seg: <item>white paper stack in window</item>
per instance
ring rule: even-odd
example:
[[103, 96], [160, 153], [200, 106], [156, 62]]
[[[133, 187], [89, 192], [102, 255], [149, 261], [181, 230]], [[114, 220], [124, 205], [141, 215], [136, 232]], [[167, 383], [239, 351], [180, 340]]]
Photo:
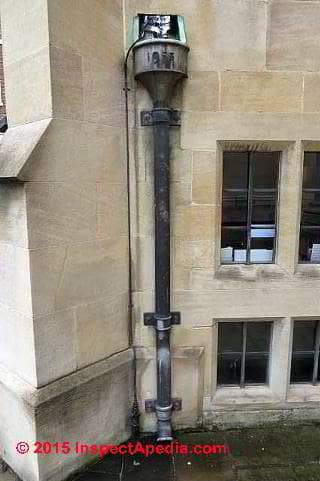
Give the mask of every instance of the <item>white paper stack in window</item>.
[[246, 250], [244, 249], [235, 249], [234, 252], [234, 261], [237, 262], [246, 262]]
[[251, 231], [251, 237], [254, 238], [274, 238], [275, 236], [275, 229], [273, 228], [263, 228], [265, 229], [259, 228], [252, 228]]
[[311, 251], [310, 260], [312, 262], [320, 262], [320, 244], [313, 244]]
[[221, 261], [224, 263], [232, 262], [233, 260], [233, 247], [227, 247], [221, 249]]
[[273, 253], [273, 249], [251, 249], [250, 252], [250, 261], [253, 262], [272, 262]]

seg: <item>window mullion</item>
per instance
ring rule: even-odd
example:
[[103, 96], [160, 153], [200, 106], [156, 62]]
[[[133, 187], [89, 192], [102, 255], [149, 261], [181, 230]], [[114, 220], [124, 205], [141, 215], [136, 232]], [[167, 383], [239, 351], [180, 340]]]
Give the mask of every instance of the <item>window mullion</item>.
[[317, 384], [318, 370], [319, 358], [320, 338], [320, 321], [318, 320], [317, 322], [316, 329], [315, 344], [314, 361], [313, 373], [312, 382], [314, 385]]
[[247, 238], [246, 259], [246, 263], [249, 264], [250, 262], [251, 236], [251, 232], [252, 210], [252, 153], [248, 151], [248, 184], [247, 207]]
[[247, 322], [243, 322], [242, 331], [242, 349], [241, 366], [240, 385], [241, 388], [243, 388], [245, 384], [245, 358], [246, 354], [247, 334]]

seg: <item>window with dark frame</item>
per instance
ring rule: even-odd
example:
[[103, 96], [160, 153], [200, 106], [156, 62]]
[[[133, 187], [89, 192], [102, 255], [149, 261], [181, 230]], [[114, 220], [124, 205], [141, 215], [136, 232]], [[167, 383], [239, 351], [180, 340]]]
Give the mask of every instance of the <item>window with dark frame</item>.
[[272, 322], [266, 321], [253, 322], [252, 320], [247, 322], [219, 322], [218, 327], [218, 365], [217, 382], [218, 386], [238, 386], [268, 384], [270, 350]]
[[240, 263], [274, 263], [275, 255], [279, 173], [280, 159], [280, 152], [223, 152], [223, 187], [222, 210], [221, 264]]
[[303, 176], [302, 197], [301, 218], [300, 229], [299, 256], [299, 262], [304, 263], [320, 263], [320, 152], [304, 152], [304, 159]]
[[320, 320], [309, 320], [305, 321], [299, 320], [294, 322], [292, 354], [290, 383], [311, 383], [315, 385], [319, 383], [320, 379], [319, 360], [320, 336]]

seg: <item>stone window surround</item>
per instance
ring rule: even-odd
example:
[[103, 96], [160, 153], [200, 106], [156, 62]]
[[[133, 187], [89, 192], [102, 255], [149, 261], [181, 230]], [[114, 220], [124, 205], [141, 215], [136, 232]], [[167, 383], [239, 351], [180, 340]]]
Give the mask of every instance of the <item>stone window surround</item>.
[[[298, 263], [298, 259], [297, 261], [295, 273], [301, 276], [311, 277], [318, 278], [320, 277], [320, 264], [308, 263]], [[301, 161], [303, 167], [303, 155], [305, 151], [320, 152], [320, 141], [301, 141]], [[299, 228], [300, 226], [301, 207], [302, 185], [302, 179], [301, 177], [300, 196], [299, 222]]]
[[[300, 320], [311, 320], [318, 319], [320, 316], [305, 316], [303, 317], [281, 318], [249, 318], [215, 319], [213, 322], [213, 362], [214, 364], [212, 374], [212, 396], [210, 402], [212, 406], [216, 407], [244, 405], [293, 404], [320, 402], [320, 382], [317, 386], [310, 383], [290, 384], [290, 377], [292, 350], [293, 330], [294, 322]], [[240, 322], [245, 320], [249, 322], [272, 321], [273, 325], [271, 337], [271, 341], [269, 367], [269, 383], [265, 385], [258, 385], [246, 386], [242, 388], [238, 386], [217, 386], [217, 366], [218, 344], [218, 322]]]
[[289, 382], [288, 386], [287, 401], [290, 402], [320, 402], [320, 383], [314, 385], [311, 383], [290, 383], [290, 374], [292, 353], [292, 349], [293, 329], [295, 321], [305, 321], [318, 320], [320, 316], [306, 316], [302, 317], [291, 317], [291, 337], [289, 357], [289, 376], [288, 380]]
[[[261, 141], [245, 140], [241, 141], [219, 140], [217, 144], [217, 174], [216, 178], [217, 196], [217, 205], [221, 206], [222, 190], [223, 152], [227, 150], [242, 151], [281, 151], [280, 166], [278, 212], [275, 264], [221, 264], [220, 258], [221, 238], [221, 208], [217, 213], [217, 223], [216, 227], [217, 237], [214, 260], [216, 277], [226, 279], [234, 279], [273, 278], [283, 278], [292, 276], [320, 278], [320, 264], [299, 264], [298, 259], [299, 236], [301, 209], [302, 181], [302, 175], [304, 151], [320, 151], [320, 141]], [[282, 199], [291, 188], [296, 208], [295, 217], [293, 221], [295, 225], [292, 241], [294, 242], [294, 252], [289, 260], [286, 254], [286, 244], [281, 240], [285, 235], [287, 219], [286, 208]], [[296, 181], [293, 187], [288, 180], [289, 171], [295, 168]]]
[[[213, 320], [213, 364], [214, 362], [212, 377], [212, 396], [211, 401], [213, 405], [261, 404], [270, 403], [275, 403], [285, 399], [288, 381], [288, 364], [289, 359], [283, 350], [283, 346], [286, 346], [288, 334], [291, 330], [288, 326], [291, 321], [285, 318], [264, 317], [262, 318], [235, 318], [229, 319], [221, 318]], [[217, 386], [218, 333], [218, 322], [242, 322], [244, 321], [255, 322], [271, 321], [273, 323], [271, 335], [271, 339], [269, 365], [269, 384], [248, 386], [241, 388], [238, 386]]]

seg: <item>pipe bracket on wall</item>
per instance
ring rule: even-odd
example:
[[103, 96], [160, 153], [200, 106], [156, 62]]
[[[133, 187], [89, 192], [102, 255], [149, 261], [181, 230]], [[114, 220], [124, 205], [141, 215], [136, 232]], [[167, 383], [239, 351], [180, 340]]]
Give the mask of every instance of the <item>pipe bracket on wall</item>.
[[171, 312], [169, 316], [162, 316], [158, 314], [154, 313], [144, 313], [144, 325], [146, 326], [150, 326], [154, 327], [158, 330], [165, 330], [170, 329], [172, 325], [177, 325], [181, 324], [181, 317], [180, 312]]
[[[149, 399], [145, 400], [145, 411], [148, 413], [152, 413], [157, 411], [157, 400], [155, 399]], [[180, 398], [172, 398], [171, 402], [171, 406], [170, 406], [172, 411], [181, 411], [182, 409], [182, 399]]]
[[151, 126], [160, 121], [165, 117], [168, 116], [168, 121], [170, 126], [181, 126], [181, 111], [174, 109], [163, 109], [157, 108], [159, 109], [154, 109], [150, 111], [141, 111], [141, 126]]

